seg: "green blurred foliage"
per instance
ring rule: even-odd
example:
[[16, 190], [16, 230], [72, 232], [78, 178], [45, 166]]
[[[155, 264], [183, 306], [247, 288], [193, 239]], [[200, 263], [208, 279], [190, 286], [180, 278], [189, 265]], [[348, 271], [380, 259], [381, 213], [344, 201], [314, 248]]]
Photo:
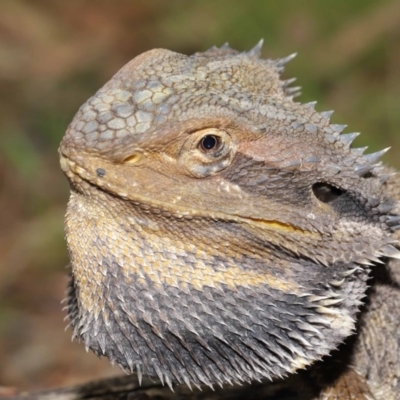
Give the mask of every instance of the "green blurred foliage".
[[1, 0], [0, 5], [0, 373], [0, 386], [14, 385], [29, 388], [66, 384], [113, 373], [107, 363], [85, 353], [82, 347], [69, 341], [70, 333], [63, 333], [63, 316], [59, 302], [63, 298], [67, 272], [64, 267], [68, 261], [63, 236], [63, 216], [68, 196], [68, 185], [59, 169], [57, 147], [69, 122], [80, 105], [112, 76], [119, 68], [136, 55], [151, 48], [161, 47], [188, 54], [228, 42], [234, 48], [245, 50], [255, 45], [261, 37], [265, 39], [263, 57], [282, 57], [296, 51], [300, 54], [288, 67], [285, 74], [288, 78], [296, 75], [303, 88], [302, 101], [318, 100], [317, 110], [336, 109], [332, 122], [349, 124], [349, 129], [363, 132], [356, 145], [369, 145], [371, 151], [392, 145], [385, 161], [400, 168], [400, 137], [397, 133], [400, 123], [400, 2], [393, 0], [283, 0], [279, 1], [177, 0], [134, 1], [130, 0]]

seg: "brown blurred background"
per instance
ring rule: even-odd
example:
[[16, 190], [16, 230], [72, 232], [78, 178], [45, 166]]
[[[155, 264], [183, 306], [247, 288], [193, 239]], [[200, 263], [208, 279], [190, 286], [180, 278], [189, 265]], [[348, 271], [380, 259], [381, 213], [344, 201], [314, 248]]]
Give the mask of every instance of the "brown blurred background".
[[286, 77], [296, 76], [303, 87], [302, 101], [318, 100], [317, 110], [336, 109], [333, 122], [349, 124], [349, 129], [363, 132], [356, 145], [369, 145], [371, 152], [387, 146], [393, 147], [384, 161], [400, 167], [400, 27], [400, 2], [396, 0], [284, 0], [271, 2], [258, 0], [235, 1], [227, 0], [161, 0], [145, 1], [123, 0], [0, 0], [0, 386], [13, 386], [29, 389], [82, 382], [92, 378], [120, 373], [118, 368], [111, 368], [107, 360], [100, 360], [92, 354], [86, 354], [82, 345], [70, 341], [71, 331], [65, 332], [60, 302], [64, 295], [68, 260], [63, 235], [63, 216], [68, 196], [68, 185], [59, 169], [57, 147], [68, 124], [78, 107], [128, 61], [139, 53], [155, 47], [161, 47], [188, 54], [230, 41], [231, 46], [243, 50], [250, 49], [261, 38], [265, 39], [263, 56], [282, 57], [296, 51], [300, 54], [287, 68]]

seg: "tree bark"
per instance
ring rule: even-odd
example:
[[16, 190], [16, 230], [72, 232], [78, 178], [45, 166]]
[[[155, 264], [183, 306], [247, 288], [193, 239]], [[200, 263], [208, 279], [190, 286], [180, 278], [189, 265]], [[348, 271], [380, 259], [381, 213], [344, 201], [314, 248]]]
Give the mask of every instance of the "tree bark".
[[174, 399], [185, 400], [251, 400], [255, 399], [282, 400], [291, 400], [298, 399], [299, 391], [303, 391], [304, 399], [308, 397], [305, 388], [301, 388], [301, 383], [293, 385], [288, 385], [288, 380], [273, 382], [269, 381], [243, 385], [226, 385], [212, 389], [208, 387], [194, 388], [191, 389], [185, 385], [178, 385], [173, 387], [173, 391], [168, 387], [163, 385], [159, 382], [155, 382], [144, 378], [140, 386], [136, 375], [108, 379], [104, 379], [70, 387], [52, 389], [43, 391], [27, 393], [22, 392], [14, 396], [0, 396], [0, 399], [15, 400], [107, 400], [115, 399], [118, 400], [170, 400]]

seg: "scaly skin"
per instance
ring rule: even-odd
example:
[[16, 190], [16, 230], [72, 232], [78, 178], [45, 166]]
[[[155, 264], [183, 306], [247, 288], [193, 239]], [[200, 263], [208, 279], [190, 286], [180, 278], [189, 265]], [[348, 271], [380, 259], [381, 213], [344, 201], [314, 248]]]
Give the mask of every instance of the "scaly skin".
[[[359, 321], [356, 335], [351, 338], [351, 342], [341, 348], [333, 358], [340, 361], [339, 373], [329, 374], [329, 363], [332, 371], [332, 360], [326, 359], [325, 365], [317, 364], [312, 369], [319, 375], [325, 374], [325, 378], [318, 381], [323, 388], [320, 400], [336, 400], [352, 398], [359, 400], [369, 399], [386, 400], [395, 400], [399, 398], [400, 388], [400, 322], [398, 314], [400, 307], [400, 260], [387, 260], [386, 268], [373, 268], [367, 302]], [[399, 201], [400, 197], [400, 175], [393, 175], [387, 182], [383, 188], [387, 195]], [[400, 230], [393, 235], [395, 240], [400, 240]], [[329, 384], [324, 385], [327, 381], [326, 376], [331, 377]], [[395, 211], [399, 213], [399, 205]]]
[[350, 148], [355, 134], [341, 134], [343, 126], [329, 124], [330, 112], [317, 113], [311, 104], [302, 104], [292, 100], [297, 91], [279, 78], [284, 65], [290, 59], [266, 60], [259, 59], [260, 45], [247, 53], [240, 53], [225, 46], [188, 57], [165, 50], [153, 50], [139, 56], [129, 63], [81, 107], [68, 129], [60, 147], [61, 165], [71, 184], [71, 195], [66, 217], [66, 234], [72, 268], [69, 314], [74, 334], [97, 354], [104, 355], [127, 371], [156, 377], [171, 386], [176, 383], [196, 384], [237, 383], [265, 378], [275, 379], [305, 368], [329, 353], [354, 331], [357, 314], [366, 292], [369, 267], [383, 257], [399, 257], [391, 235], [399, 222], [395, 202], [383, 190], [388, 177], [376, 163], [382, 153], [363, 155], [363, 150]]

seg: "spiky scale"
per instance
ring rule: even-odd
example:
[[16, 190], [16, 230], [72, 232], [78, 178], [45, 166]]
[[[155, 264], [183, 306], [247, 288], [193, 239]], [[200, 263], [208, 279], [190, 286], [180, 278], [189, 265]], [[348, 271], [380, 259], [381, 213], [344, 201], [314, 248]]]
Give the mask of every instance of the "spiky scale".
[[333, 176], [341, 172], [341, 167], [335, 164], [328, 164], [325, 166], [328, 176]]
[[343, 303], [344, 299], [340, 298], [338, 299], [328, 299], [321, 301], [321, 304], [324, 306], [331, 306], [336, 305], [342, 303]]
[[[312, 101], [304, 104], [304, 105], [308, 106], [314, 109], [317, 103], [317, 101]], [[293, 82], [297, 79], [295, 78], [294, 78]], [[288, 82], [287, 80], [286, 82]]]
[[388, 150], [390, 150], [390, 147], [389, 147], [377, 152], [364, 155], [363, 158], [367, 164], [374, 164], [379, 161], [382, 156], [387, 153]]
[[[292, 78], [285, 80], [283, 83], [284, 87], [286, 88], [296, 81], [298, 79], [296, 78]], [[307, 103], [310, 104], [312, 103]]]
[[382, 254], [387, 257], [393, 258], [400, 259], [400, 250], [397, 249], [397, 248], [392, 245], [386, 245], [382, 250]]
[[354, 169], [354, 172], [358, 175], [362, 177], [363, 176], [372, 171], [374, 167], [373, 165], [365, 164], [361, 165], [356, 165]]
[[377, 207], [381, 213], [385, 213], [385, 214], [390, 212], [393, 211], [394, 207], [395, 207], [395, 203], [394, 202], [390, 200], [386, 200], [386, 201], [381, 202], [381, 204]]
[[321, 112], [321, 114], [323, 117], [329, 121], [331, 117], [334, 112], [333, 110], [328, 110], [330, 111], [325, 111]]
[[341, 134], [339, 137], [340, 141], [345, 144], [345, 145], [350, 146], [352, 143], [360, 134], [359, 132], [352, 132], [354, 133]]
[[382, 184], [384, 184], [388, 182], [389, 180], [395, 176], [396, 176], [396, 173], [379, 173], [378, 176], [378, 178]]
[[283, 67], [289, 62], [294, 59], [297, 55], [297, 53], [295, 52], [286, 57], [279, 59], [276, 62], [275, 60], [275, 64], [279, 67]]
[[[174, 392], [174, 388], [171, 380], [168, 374], [167, 376], [166, 374], [165, 379], [166, 383], [171, 391]], [[189, 383], [188, 387], [191, 389], [191, 387]]]
[[364, 153], [367, 149], [369, 147], [365, 146], [364, 147], [354, 148], [351, 149], [352, 154], [356, 156], [356, 157], [360, 157], [364, 155]]
[[331, 124], [330, 126], [333, 131], [339, 133], [343, 132], [344, 130], [345, 128], [346, 130], [347, 125], [343, 124]]
[[400, 224], [400, 216], [396, 215], [391, 215], [386, 218], [386, 223], [391, 226], [394, 226]]
[[162, 372], [157, 363], [154, 363], [154, 368], [159, 380], [160, 380], [161, 384], [164, 385], [164, 376]]
[[250, 56], [253, 56], [258, 58], [261, 56], [261, 52], [263, 45], [264, 39], [261, 39], [251, 50], [246, 53]]
[[301, 93], [301, 88], [300, 86], [296, 86], [294, 87], [290, 87], [286, 88], [286, 92], [288, 96], [296, 97], [300, 95]]

